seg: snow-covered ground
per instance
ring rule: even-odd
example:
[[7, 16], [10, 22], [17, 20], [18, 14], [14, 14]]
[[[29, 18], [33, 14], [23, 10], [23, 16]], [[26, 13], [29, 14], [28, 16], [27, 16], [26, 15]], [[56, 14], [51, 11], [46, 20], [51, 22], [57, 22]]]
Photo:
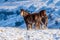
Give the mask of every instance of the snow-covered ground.
[[53, 29], [51, 30], [52, 29], [40, 30], [30, 30], [22, 29], [14, 27], [15, 28], [9, 27], [0, 27], [0, 40], [60, 40], [60, 30], [59, 29], [55, 30], [57, 29]]

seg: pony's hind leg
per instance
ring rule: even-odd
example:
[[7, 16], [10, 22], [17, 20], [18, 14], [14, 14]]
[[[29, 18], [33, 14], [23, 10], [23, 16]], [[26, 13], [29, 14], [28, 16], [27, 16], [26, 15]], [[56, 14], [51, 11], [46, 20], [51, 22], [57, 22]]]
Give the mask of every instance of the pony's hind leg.
[[46, 25], [44, 24], [43, 23], [42, 29], [48, 29]]
[[40, 29], [40, 24], [41, 23], [37, 22], [35, 24], [35, 29], [38, 30]]
[[27, 26], [27, 30], [31, 30], [32, 28], [32, 24], [28, 24]]

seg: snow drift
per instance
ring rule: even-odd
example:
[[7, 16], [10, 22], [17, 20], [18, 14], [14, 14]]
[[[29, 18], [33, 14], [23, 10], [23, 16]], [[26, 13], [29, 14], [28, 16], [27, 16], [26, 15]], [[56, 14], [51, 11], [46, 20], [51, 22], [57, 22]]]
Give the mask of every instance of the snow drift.
[[15, 28], [9, 27], [4, 28], [6, 27], [0, 27], [0, 40], [60, 40], [60, 30], [58, 29], [54, 29], [50, 30], [52, 29], [40, 30], [36, 30], [32, 29], [34, 30], [28, 30], [19, 28], [13, 27]]

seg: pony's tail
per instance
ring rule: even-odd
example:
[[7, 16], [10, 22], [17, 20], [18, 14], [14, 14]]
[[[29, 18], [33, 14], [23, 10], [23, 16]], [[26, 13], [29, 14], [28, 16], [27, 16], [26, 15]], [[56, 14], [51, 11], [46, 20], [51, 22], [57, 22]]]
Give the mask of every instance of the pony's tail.
[[45, 15], [44, 12], [45, 11], [47, 10], [42, 10], [39, 12], [40, 16]]

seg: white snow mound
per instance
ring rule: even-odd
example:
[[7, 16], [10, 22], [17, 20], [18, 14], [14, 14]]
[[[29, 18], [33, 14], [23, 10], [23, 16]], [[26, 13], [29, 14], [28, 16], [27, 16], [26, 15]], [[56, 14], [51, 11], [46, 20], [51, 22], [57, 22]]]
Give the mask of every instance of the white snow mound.
[[19, 28], [13, 27], [0, 27], [0, 40], [60, 40], [60, 30], [58, 29], [52, 29], [40, 30], [28, 30]]

